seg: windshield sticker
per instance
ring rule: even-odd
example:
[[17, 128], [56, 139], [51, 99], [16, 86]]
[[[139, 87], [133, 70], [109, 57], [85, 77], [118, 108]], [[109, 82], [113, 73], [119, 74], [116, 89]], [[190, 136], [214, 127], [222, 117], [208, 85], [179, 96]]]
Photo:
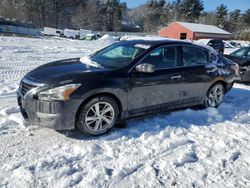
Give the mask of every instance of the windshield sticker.
[[146, 49], [149, 49], [150, 47], [150, 45], [138, 44], [136, 44], [135, 47]]

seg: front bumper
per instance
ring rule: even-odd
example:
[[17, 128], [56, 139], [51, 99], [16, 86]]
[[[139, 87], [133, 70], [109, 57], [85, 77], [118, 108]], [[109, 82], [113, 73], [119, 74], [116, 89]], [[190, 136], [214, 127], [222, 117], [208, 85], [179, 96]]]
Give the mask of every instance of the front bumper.
[[17, 94], [17, 98], [18, 104], [23, 117], [28, 124], [32, 124], [37, 125], [43, 127], [52, 128], [56, 130], [65, 130], [74, 129], [75, 127], [75, 119], [77, 111], [82, 101], [78, 100], [62, 101], [47, 101], [37, 100], [30, 97], [23, 97], [21, 93], [18, 90]]

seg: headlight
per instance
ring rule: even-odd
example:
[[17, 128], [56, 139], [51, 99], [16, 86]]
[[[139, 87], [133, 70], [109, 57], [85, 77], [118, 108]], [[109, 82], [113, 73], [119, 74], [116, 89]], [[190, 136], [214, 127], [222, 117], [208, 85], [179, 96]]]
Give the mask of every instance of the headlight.
[[80, 84], [70, 84], [68, 85], [62, 86], [46, 90], [39, 93], [38, 94], [38, 99], [43, 100], [69, 100], [70, 95], [82, 85]]

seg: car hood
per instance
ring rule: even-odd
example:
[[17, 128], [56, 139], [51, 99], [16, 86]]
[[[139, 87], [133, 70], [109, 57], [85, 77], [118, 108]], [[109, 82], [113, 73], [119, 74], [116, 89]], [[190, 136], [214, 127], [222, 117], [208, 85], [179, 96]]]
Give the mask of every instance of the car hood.
[[225, 57], [231, 60], [236, 63], [240, 66], [249, 66], [250, 64], [250, 59], [244, 58], [239, 57], [231, 55], [224, 55]]
[[41, 66], [28, 73], [25, 77], [28, 79], [34, 80], [45, 83], [50, 82], [50, 83], [54, 81], [60, 81], [72, 79], [79, 79], [86, 76], [95, 75], [95, 73], [102, 73], [106, 71], [107, 69], [102, 68], [98, 68], [85, 64], [80, 61], [80, 58], [75, 58], [73, 59], [69, 59], [52, 62]]

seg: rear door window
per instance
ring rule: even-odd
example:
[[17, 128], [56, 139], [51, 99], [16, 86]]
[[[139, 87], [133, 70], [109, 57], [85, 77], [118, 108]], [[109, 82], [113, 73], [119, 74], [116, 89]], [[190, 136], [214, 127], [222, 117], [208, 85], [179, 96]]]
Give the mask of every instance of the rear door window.
[[194, 47], [184, 46], [182, 48], [182, 54], [183, 62], [184, 66], [190, 66], [203, 65], [208, 63], [208, 55], [207, 51]]

